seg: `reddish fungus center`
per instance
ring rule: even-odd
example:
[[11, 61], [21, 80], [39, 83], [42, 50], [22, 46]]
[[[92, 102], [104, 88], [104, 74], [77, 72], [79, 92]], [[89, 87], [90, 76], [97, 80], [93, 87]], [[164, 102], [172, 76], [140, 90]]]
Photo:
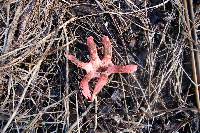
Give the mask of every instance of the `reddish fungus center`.
[[106, 72], [108, 68], [109, 67], [99, 67], [97, 70], [97, 72], [102, 73], [102, 72]]

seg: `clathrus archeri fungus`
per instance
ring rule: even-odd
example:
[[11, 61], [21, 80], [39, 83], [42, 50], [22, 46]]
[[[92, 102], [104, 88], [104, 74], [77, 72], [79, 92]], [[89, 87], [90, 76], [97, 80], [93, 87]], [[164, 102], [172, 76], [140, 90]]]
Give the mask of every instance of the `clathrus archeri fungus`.
[[[102, 39], [102, 43], [104, 47], [104, 54], [103, 59], [100, 59], [98, 55], [96, 45], [94, 41], [92, 36], [91, 36], [87, 38], [87, 44], [90, 54], [90, 61], [86, 63], [78, 60], [75, 56], [65, 53], [66, 58], [79, 67], [86, 70], [87, 74], [84, 77], [80, 83], [80, 87], [82, 88], [82, 92], [83, 94], [88, 100], [93, 101], [95, 97], [102, 89], [106, 84], [108, 81], [109, 74], [110, 75], [114, 73], [134, 73], [137, 69], [137, 65], [127, 65], [123, 66], [119, 65], [114, 65], [111, 59], [112, 59], [112, 46], [110, 41], [108, 37], [107, 36], [103, 36]], [[96, 78], [98, 79], [92, 94], [89, 84], [89, 81], [94, 78]]]

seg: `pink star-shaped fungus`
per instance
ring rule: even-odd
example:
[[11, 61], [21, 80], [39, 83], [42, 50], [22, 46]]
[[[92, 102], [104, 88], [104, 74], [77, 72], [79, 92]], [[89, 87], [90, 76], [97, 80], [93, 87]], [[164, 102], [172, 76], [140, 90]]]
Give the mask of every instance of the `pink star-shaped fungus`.
[[[132, 73], [136, 71], [137, 69], [137, 65], [128, 65], [122, 66], [114, 65], [111, 60], [112, 58], [112, 46], [110, 41], [108, 37], [107, 36], [103, 36], [102, 39], [102, 43], [104, 47], [104, 56], [102, 60], [99, 57], [97, 53], [97, 48], [92, 36], [91, 36], [87, 38], [87, 44], [89, 49], [90, 55], [90, 62], [87, 63], [79, 61], [75, 56], [71, 55], [67, 55], [67, 53], [65, 53], [66, 58], [79, 67], [86, 70], [87, 74], [84, 77], [80, 83], [80, 87], [82, 88], [82, 92], [85, 97], [91, 101], [93, 101], [96, 95], [101, 91], [103, 87], [108, 81], [108, 76], [113, 73]], [[91, 93], [89, 85], [89, 81], [94, 78], [98, 78], [96, 85], [92, 94]]]

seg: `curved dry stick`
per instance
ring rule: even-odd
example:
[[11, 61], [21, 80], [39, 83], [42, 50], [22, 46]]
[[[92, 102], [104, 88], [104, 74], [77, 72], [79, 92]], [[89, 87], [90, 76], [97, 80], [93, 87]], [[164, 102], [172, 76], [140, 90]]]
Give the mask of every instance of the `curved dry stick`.
[[92, 102], [88, 107], [84, 113], [82, 113], [82, 115], [78, 118], [80, 119], [76, 120], [76, 123], [75, 121], [67, 131], [67, 133], [71, 133], [73, 130], [78, 124], [78, 123], [82, 122], [82, 121], [85, 115], [86, 116], [87, 115], [89, 111], [93, 108], [94, 104]]

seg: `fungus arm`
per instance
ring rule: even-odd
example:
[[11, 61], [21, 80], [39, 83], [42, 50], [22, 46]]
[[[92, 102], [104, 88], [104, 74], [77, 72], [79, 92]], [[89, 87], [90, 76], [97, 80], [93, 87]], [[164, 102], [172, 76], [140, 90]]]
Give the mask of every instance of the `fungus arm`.
[[91, 98], [91, 92], [89, 88], [89, 82], [93, 77], [94, 79], [94, 74], [95, 73], [91, 72], [87, 74], [86, 74], [80, 83], [80, 87], [82, 88], [82, 92], [85, 97], [90, 100]]
[[69, 55], [65, 53], [65, 57], [69, 60], [74, 64], [79, 67], [85, 69], [85, 68], [88, 63], [84, 63], [84, 62], [78, 60], [75, 56], [71, 55]]
[[108, 37], [109, 36], [103, 36], [102, 39], [102, 43], [104, 46], [104, 57], [102, 61], [105, 63], [107, 62], [111, 62], [112, 54], [112, 46], [110, 41]]
[[99, 61], [100, 60], [98, 55], [96, 45], [94, 41], [92, 36], [91, 36], [87, 38], [87, 43], [90, 54], [90, 59], [93, 61]]
[[96, 96], [102, 89], [107, 83], [108, 81], [108, 76], [106, 74], [102, 74], [99, 78], [98, 81], [99, 82], [97, 82], [92, 95], [91, 101], [93, 101]]
[[107, 71], [109, 74], [114, 73], [134, 73], [137, 69], [137, 65], [128, 65], [122, 66], [112, 65], [114, 66], [110, 66], [107, 70]]

